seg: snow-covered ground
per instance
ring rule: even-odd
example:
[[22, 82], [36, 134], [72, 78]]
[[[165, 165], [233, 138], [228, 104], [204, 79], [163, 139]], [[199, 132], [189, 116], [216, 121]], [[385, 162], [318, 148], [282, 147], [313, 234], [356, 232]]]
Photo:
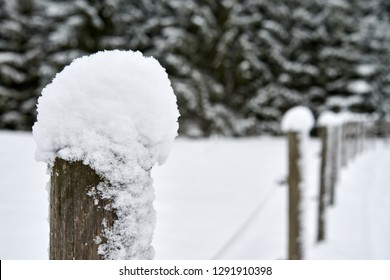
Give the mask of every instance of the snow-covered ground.
[[[177, 139], [165, 165], [155, 167], [152, 173], [156, 192], [155, 206], [157, 213], [157, 224], [154, 241], [157, 259], [285, 259], [287, 243], [287, 187], [283, 182], [286, 176], [287, 160], [286, 142], [284, 138], [261, 137], [257, 138], [231, 139], [217, 138], [203, 140]], [[343, 170], [337, 190], [336, 205], [328, 211], [327, 240], [318, 246], [315, 242], [316, 201], [318, 185], [318, 155], [320, 146], [318, 140], [311, 140], [307, 148], [310, 161], [307, 165], [306, 214], [305, 220], [306, 238], [305, 257], [311, 259], [390, 259], [390, 184], [390, 148], [381, 143], [352, 162]], [[47, 178], [45, 165], [34, 161], [35, 146], [31, 134], [0, 131], [0, 259], [47, 259], [48, 235], [47, 213], [48, 205], [46, 186]]]

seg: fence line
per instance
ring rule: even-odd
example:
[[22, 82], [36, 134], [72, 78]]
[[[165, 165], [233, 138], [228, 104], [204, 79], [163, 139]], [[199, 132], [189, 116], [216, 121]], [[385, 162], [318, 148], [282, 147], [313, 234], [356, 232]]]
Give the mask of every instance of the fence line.
[[339, 169], [345, 167], [354, 159], [368, 148], [368, 138], [373, 136], [372, 131], [376, 130], [373, 123], [362, 118], [356, 118], [345, 120], [336, 120], [336, 115], [324, 115], [323, 122], [320, 115], [319, 126], [321, 145], [320, 173], [317, 220], [317, 242], [325, 241], [326, 231], [326, 199], [329, 205], [334, 207], [336, 199], [336, 188], [339, 175]]
[[[336, 188], [340, 170], [343, 166], [347, 166], [351, 161], [370, 147], [369, 139], [377, 135], [377, 124], [368, 121], [346, 121], [343, 125], [328, 126], [320, 127], [319, 131], [322, 144], [320, 172], [320, 193], [318, 209], [318, 223], [317, 240], [322, 241], [326, 239], [326, 217], [325, 213], [327, 206], [336, 204]], [[288, 132], [289, 151], [292, 157], [289, 156], [289, 185], [290, 198], [289, 223], [289, 240], [288, 259], [303, 259], [302, 237], [300, 231], [300, 212], [303, 210], [299, 208], [299, 190], [290, 185], [297, 185], [302, 179], [303, 174], [298, 174], [300, 171], [299, 164], [299, 138], [296, 133]], [[230, 250], [233, 245], [238, 243], [243, 234], [247, 231], [264, 208], [269, 200], [275, 192], [275, 189], [271, 189], [265, 197], [248, 217], [221, 248], [211, 259], [220, 259]]]
[[325, 239], [325, 216], [324, 214], [326, 201], [325, 203], [326, 191], [327, 187], [329, 187], [327, 184], [327, 173], [329, 172], [329, 168], [327, 164], [330, 152], [328, 148], [330, 136], [326, 128], [322, 128], [319, 130], [320, 138], [322, 143], [321, 150], [320, 176], [319, 198], [318, 199], [318, 211], [317, 222], [318, 226], [317, 235], [317, 241], [321, 241]]

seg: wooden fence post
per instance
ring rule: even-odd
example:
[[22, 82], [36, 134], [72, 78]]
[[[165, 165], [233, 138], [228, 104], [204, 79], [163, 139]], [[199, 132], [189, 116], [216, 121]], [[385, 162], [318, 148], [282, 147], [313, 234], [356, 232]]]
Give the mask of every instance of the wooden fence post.
[[359, 123], [359, 136], [358, 134], [359, 140], [359, 145], [358, 150], [359, 148], [359, 154], [363, 153], [364, 151], [364, 122], [362, 119]]
[[329, 199], [328, 201], [329, 205], [334, 205], [335, 203], [336, 189], [336, 185], [338, 178], [339, 174], [340, 162], [339, 157], [340, 159], [339, 151], [340, 153], [340, 127], [334, 127], [332, 128], [331, 129], [331, 139], [330, 143], [332, 147], [331, 150], [330, 157], [332, 157], [328, 160], [331, 162], [330, 167], [330, 172], [329, 193]]
[[348, 162], [352, 161], [355, 157], [356, 135], [356, 128], [355, 123], [356, 122], [352, 121], [350, 122], [349, 123], [349, 144], [350, 148], [349, 149], [349, 153]]
[[104, 228], [103, 220], [107, 226], [111, 227], [115, 219], [115, 213], [110, 210], [106, 210], [105, 206], [111, 202], [108, 200], [100, 200], [98, 204], [95, 197], [88, 196], [88, 192], [94, 187], [97, 187], [102, 180], [90, 167], [85, 165], [81, 162], [70, 162], [57, 158], [51, 172], [50, 205], [50, 247], [49, 258], [55, 260], [80, 260], [84, 259], [97, 260], [102, 258], [98, 253], [99, 240], [97, 240], [97, 236], [104, 242], [103, 232]]
[[390, 129], [390, 125], [388, 120], [386, 118], [384, 122], [385, 130], [384, 128], [385, 132], [385, 143], [387, 144], [389, 143]]
[[348, 133], [348, 124], [346, 123], [342, 123], [340, 127], [341, 129], [341, 166], [344, 167], [347, 165], [348, 157], [349, 144]]
[[282, 118], [281, 127], [283, 131], [287, 133], [288, 149], [288, 227], [288, 259], [293, 260], [303, 259], [303, 245], [304, 241], [302, 223], [302, 214], [305, 210], [303, 205], [304, 195], [302, 194], [305, 181], [304, 173], [305, 159], [305, 150], [304, 145], [307, 137], [314, 124], [314, 117], [311, 111], [307, 107], [301, 106], [297, 106], [288, 110]]
[[358, 156], [359, 152], [359, 123], [356, 121], [355, 121], [351, 123], [352, 135], [353, 146], [352, 150], [352, 154], [351, 159], [355, 159]]
[[351, 122], [349, 120], [346, 124], [346, 165], [344, 166], [347, 166], [351, 160], [352, 159], [353, 151], [353, 126]]
[[328, 139], [329, 135], [327, 127], [320, 127], [320, 134], [322, 146], [321, 151], [320, 175], [320, 183], [319, 192], [318, 205], [317, 228], [317, 242], [323, 241], [325, 238], [325, 209], [326, 205], [325, 200], [327, 187], [329, 184], [328, 172], [328, 168], [330, 168], [329, 164], [328, 151]]
[[153, 203], [154, 197], [153, 181], [151, 177], [151, 170], [157, 163], [164, 164], [177, 133], [179, 113], [174, 93], [165, 70], [156, 59], [145, 57], [139, 52], [113, 50], [102, 52], [76, 59], [54, 78], [53, 82], [45, 87], [39, 100], [37, 121], [33, 128], [33, 136], [37, 145], [36, 160], [45, 162], [50, 169], [50, 239], [49, 258], [57, 260], [74, 259], [103, 260], [153, 259], [154, 255], [152, 242], [156, 219]]
[[288, 195], [289, 207], [288, 244], [288, 259], [293, 260], [298, 260], [303, 258], [302, 246], [301, 225], [301, 208], [300, 210], [301, 202], [301, 194], [299, 185], [302, 179], [302, 176], [300, 168], [299, 163], [301, 157], [299, 144], [299, 134], [295, 132], [288, 132], [288, 178], [289, 190]]

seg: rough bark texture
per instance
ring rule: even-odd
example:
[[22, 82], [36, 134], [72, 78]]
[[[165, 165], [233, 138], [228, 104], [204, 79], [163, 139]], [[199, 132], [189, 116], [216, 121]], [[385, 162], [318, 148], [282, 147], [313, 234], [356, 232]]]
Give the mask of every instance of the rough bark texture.
[[57, 260], [75, 259], [76, 260], [97, 260], [102, 258], [97, 252], [99, 244], [95, 242], [96, 237], [100, 235], [102, 242], [106, 242], [102, 236], [103, 230], [103, 219], [110, 227], [116, 218], [113, 212], [104, 208], [110, 201], [100, 199], [97, 205], [94, 204], [94, 198], [87, 195], [91, 188], [96, 187], [102, 180], [90, 167], [85, 165], [81, 162], [69, 162], [57, 158], [51, 172], [50, 207], [50, 259]]
[[302, 177], [299, 162], [301, 156], [300, 153], [299, 142], [300, 140], [297, 133], [290, 132], [288, 135], [288, 147], [289, 153], [288, 157], [289, 165], [288, 167], [289, 171], [288, 179], [289, 189], [289, 229], [288, 252], [288, 258], [291, 260], [298, 260], [303, 258], [302, 248], [301, 223], [301, 196], [300, 185]]
[[328, 157], [328, 132], [326, 127], [320, 129], [320, 134], [322, 145], [321, 154], [320, 177], [319, 197], [318, 206], [317, 234], [317, 241], [319, 242], [324, 240], [325, 238], [325, 198], [328, 180], [327, 175], [327, 168], [331, 167], [326, 165], [330, 164]]

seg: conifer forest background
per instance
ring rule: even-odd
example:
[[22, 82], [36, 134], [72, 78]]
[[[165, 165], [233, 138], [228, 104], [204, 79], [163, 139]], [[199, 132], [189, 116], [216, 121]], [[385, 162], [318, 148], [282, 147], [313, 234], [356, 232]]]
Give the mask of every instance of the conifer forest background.
[[30, 130], [36, 118], [36, 102], [43, 87], [51, 81], [53, 77], [75, 58], [102, 50], [121, 49], [139, 50], [148, 56], [155, 56], [166, 69], [177, 97], [180, 114], [180, 134], [193, 137], [203, 137], [212, 135], [243, 136], [267, 134], [277, 135], [281, 133], [280, 120], [288, 109], [298, 104], [308, 106], [317, 117], [324, 110], [375, 113], [384, 120], [390, 113], [390, 1], [384, 0], [235, 0], [158, 0], [125, 1], [121, 0], [0, 0], [0, 129]]

